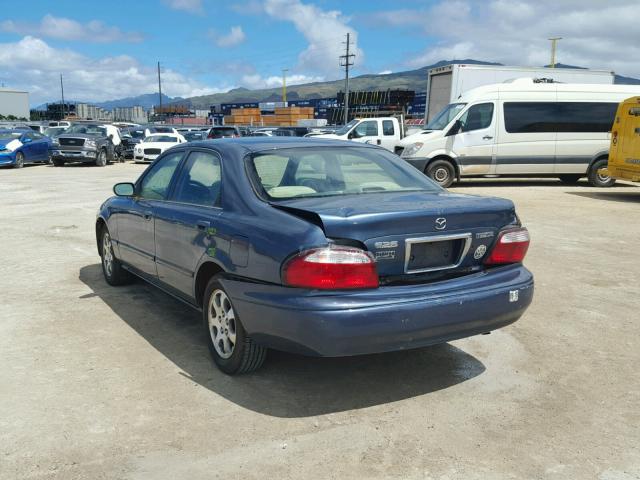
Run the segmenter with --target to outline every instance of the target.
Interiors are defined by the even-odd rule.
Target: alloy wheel
[[[230,358],[233,353],[236,343],[236,331],[235,314],[229,298],[224,291],[216,288],[210,298],[208,313],[208,321],[209,333],[216,352],[220,357],[226,359]]]
[[[110,277],[112,276],[113,268],[113,255],[111,241],[109,233],[105,232],[103,236],[103,244],[102,249],[103,265],[107,276]]]

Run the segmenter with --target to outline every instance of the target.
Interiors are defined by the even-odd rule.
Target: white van
[[[615,180],[598,174],[598,169],[606,168],[611,129],[618,104],[626,98],[640,94],[640,85],[624,85],[538,83],[529,78],[475,88],[466,92],[446,107],[420,132],[404,138],[398,145],[402,157],[441,185],[447,187],[457,178],[500,175],[535,177],[554,176],[566,183],[574,183],[586,175],[591,185],[601,187],[611,186]]]

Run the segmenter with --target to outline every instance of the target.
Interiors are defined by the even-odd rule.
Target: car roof
[[[268,150],[291,148],[318,147],[338,147],[381,148],[376,146],[351,141],[330,139],[314,139],[314,137],[261,137],[245,137],[230,139],[215,139],[189,143],[188,148],[198,147],[213,148],[221,150],[243,150],[246,152],[258,152]]]

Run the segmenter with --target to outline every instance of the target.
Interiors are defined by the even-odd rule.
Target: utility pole
[[[345,86],[344,109],[344,124],[348,123],[349,97],[349,67],[354,65],[353,59],[355,56],[355,54],[350,54],[350,33],[346,33],[346,51],[345,55],[340,56],[340,66],[345,68]]]
[[[553,37],[551,38],[547,39],[551,41],[551,65],[550,63],[551,68],[555,68],[556,62],[556,56],[557,42],[563,38],[561,37]]]
[[[285,103],[287,102],[286,87],[286,71],[287,73],[288,69],[282,69],[283,77],[282,97],[282,102]]]
[[[159,94],[159,109],[160,115],[162,112],[162,97],[161,84],[160,67],[160,63],[158,60],[157,67],[158,80]]]
[[[64,119],[65,117],[65,104],[64,97],[63,78],[61,73],[60,76],[61,92],[62,106],[61,104],[62,110],[61,108],[62,114],[62,118],[60,119]]]

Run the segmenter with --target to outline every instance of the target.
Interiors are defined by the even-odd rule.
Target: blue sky
[[[354,74],[399,71],[420,67],[442,59],[469,58],[519,65],[541,65],[549,62],[549,36],[560,35],[559,62],[609,70],[626,75],[640,76],[640,47],[636,35],[640,12],[636,1],[553,0],[397,0],[393,2],[374,0],[239,0],[232,2],[213,0],[56,1],[34,0],[14,9],[15,1],[1,0],[8,5],[0,9],[0,85],[29,90],[33,104],[58,99],[58,74],[63,73],[68,97],[92,102],[156,91],[155,62],[162,63],[164,92],[172,96],[187,96],[225,91],[237,87],[257,88],[280,85],[282,68],[288,68],[289,83],[341,78],[338,62],[346,32],[352,33],[356,55]]]

